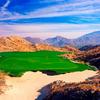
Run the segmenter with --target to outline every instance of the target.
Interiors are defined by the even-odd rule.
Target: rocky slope
[[[27,41],[20,37],[16,36],[10,36],[8,37],[0,37],[0,50],[1,52],[8,51],[34,51],[35,49],[30,42]]]
[[[68,51],[73,51],[75,53],[80,53],[81,51],[77,48],[73,47],[75,46],[66,45],[62,48],[68,49]]]
[[[62,81],[56,81],[49,85],[48,87],[50,91],[49,92],[48,96],[47,96],[42,100],[100,100],[100,74],[98,74],[98,75],[85,81],[86,82],[76,83],[69,83],[69,84]]]
[[[96,66],[99,70],[100,68],[100,46],[96,47],[92,49],[85,51],[77,55],[77,58],[82,60],[86,62],[89,62],[90,64]]]
[[[80,50],[72,46],[67,45],[63,48],[69,49],[67,50],[72,52],[70,53],[66,53],[62,55],[61,56],[65,58],[68,58],[72,60],[76,59],[78,54],[82,53],[81,52]]]
[[[87,51],[95,48],[100,46],[100,45],[94,45],[96,46],[90,45],[86,45],[88,46],[84,46],[80,48],[78,48],[82,51]]]
[[[34,48],[35,47],[37,51],[43,50],[56,51],[64,52],[68,50],[62,48],[56,47],[50,45],[44,44],[34,44]]]

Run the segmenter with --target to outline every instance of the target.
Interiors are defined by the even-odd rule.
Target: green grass
[[[9,75],[18,76],[27,71],[36,71],[40,70],[38,71],[47,70],[54,71],[58,74],[64,73],[67,72],[82,71],[87,69],[92,70],[93,68],[88,65],[84,64],[74,63],[69,60],[59,56],[59,55],[64,54],[64,52],[60,52],[48,51],[39,51],[35,52],[4,52],[0,53],[0,70],[8,73]]]

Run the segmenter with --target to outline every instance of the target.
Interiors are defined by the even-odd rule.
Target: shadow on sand
[[[40,91],[40,94],[37,98],[36,100],[43,100],[50,92],[50,84],[49,84],[45,86],[38,91],[39,93]]]

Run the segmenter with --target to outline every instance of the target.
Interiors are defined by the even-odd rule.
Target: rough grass
[[[47,70],[54,71],[58,74],[69,72],[80,71],[86,70],[90,70],[94,69],[89,66],[90,65],[76,63],[72,62],[68,59],[66,59],[58,55],[64,54],[66,52],[62,52],[48,51],[38,51],[36,52],[4,52],[0,53],[0,70],[5,72],[9,74],[10,75],[14,76],[18,76],[27,71],[38,71]]]

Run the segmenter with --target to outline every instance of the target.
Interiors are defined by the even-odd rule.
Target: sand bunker
[[[6,84],[9,86],[5,92],[5,94],[0,95],[0,100],[37,100],[37,98],[40,94],[40,89],[53,82],[58,80],[62,80],[66,82],[81,82],[88,78],[93,76],[96,75],[97,72],[95,71],[85,70],[87,71],[80,72],[76,72],[63,74],[61,75],[49,76],[40,72],[27,72],[21,77],[8,77],[7,75],[6,80]],[[39,97],[38,100],[42,100],[42,99],[44,95],[43,95]],[[44,93],[42,94],[47,94],[44,92],[46,92],[45,88],[42,92]]]

